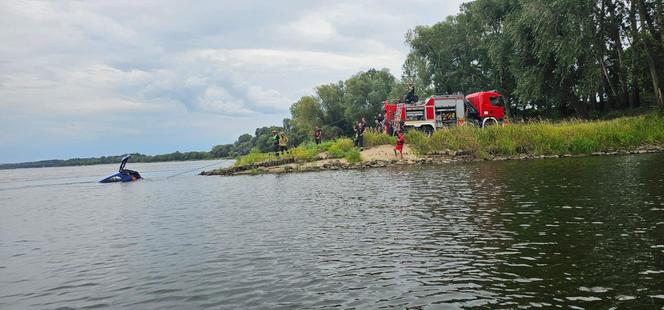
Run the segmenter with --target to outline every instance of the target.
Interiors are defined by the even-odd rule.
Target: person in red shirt
[[[396,158],[397,156],[397,151],[399,151],[402,161],[403,159],[403,147],[405,143],[405,136],[403,132],[404,131],[399,130],[397,133],[397,140],[396,145],[394,148],[394,154]]]
[[[320,144],[322,139],[322,134],[321,130],[318,126],[315,128],[314,135],[315,143],[318,144]]]

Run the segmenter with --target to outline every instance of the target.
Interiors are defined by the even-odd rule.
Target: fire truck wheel
[[[463,123],[461,126],[477,127],[481,127],[481,123],[477,122],[479,121],[475,119],[471,119]]]
[[[494,118],[487,118],[482,121],[482,126],[483,128],[486,127],[498,125],[498,123],[496,119]]]
[[[434,129],[432,127],[428,126],[423,126],[417,129],[419,129],[419,130],[425,134],[425,135],[430,136],[433,134]]]

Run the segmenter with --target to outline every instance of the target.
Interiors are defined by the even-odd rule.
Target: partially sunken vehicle
[[[125,168],[127,162],[131,156],[128,155],[123,157],[120,165],[119,172],[104,179],[98,182],[103,183],[126,182],[130,182],[142,179],[141,175],[136,171],[130,170]]]

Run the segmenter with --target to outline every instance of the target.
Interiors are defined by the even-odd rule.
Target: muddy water
[[[147,178],[133,184],[98,184],[93,182],[112,172],[116,166],[55,168],[0,171],[0,308],[14,309],[89,308],[173,308],[282,309],[305,308],[446,308],[499,307],[661,308],[664,304],[664,155],[627,156],[465,164],[428,167],[399,167],[360,171],[336,171],[275,176],[203,177],[194,175],[206,162],[131,165]]]

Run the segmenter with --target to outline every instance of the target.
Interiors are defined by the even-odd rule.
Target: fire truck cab
[[[436,95],[414,104],[385,102],[384,109],[386,122],[393,122],[405,128],[414,128],[429,133],[444,127],[460,126],[469,123],[481,127],[497,124],[503,120],[505,115],[503,107],[499,105],[503,99],[500,93],[494,91],[473,93],[467,96],[460,95]],[[386,131],[390,127],[386,125]]]

